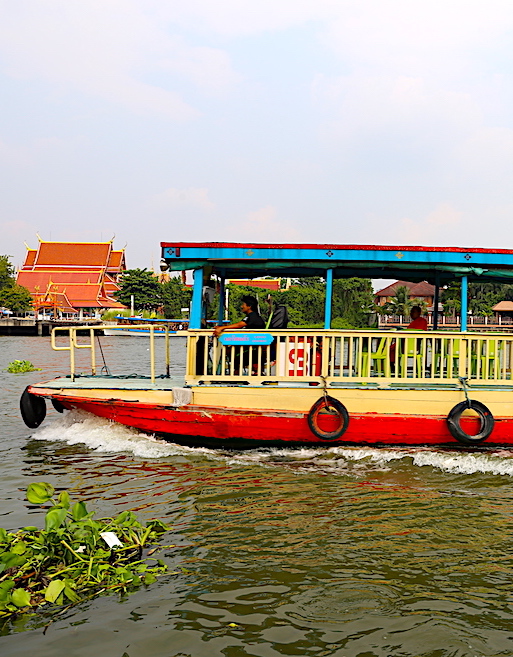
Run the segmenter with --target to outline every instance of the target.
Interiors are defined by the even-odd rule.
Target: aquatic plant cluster
[[[29,485],[26,496],[29,502],[37,505],[52,504],[45,514],[45,530],[30,526],[12,533],[0,527],[0,625],[20,613],[39,608],[51,603],[70,606],[105,592],[127,593],[155,581],[157,576],[168,569],[162,560],[150,559],[153,564],[148,563],[152,549],[143,559],[143,547],[156,542],[170,527],[158,520],[153,520],[142,526],[132,511],[124,511],[113,518],[94,519],[94,513],[88,511],[83,501],[73,503],[67,491],[63,491],[54,499],[54,488],[48,483],[42,482]]]
[[[7,371],[10,373],[23,373],[35,371],[41,371],[41,369],[34,366],[30,361],[26,360],[15,360],[8,364]]]

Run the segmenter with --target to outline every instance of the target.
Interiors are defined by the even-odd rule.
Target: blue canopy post
[[[219,295],[220,295],[219,301],[218,312],[218,324],[222,324],[224,320],[225,310],[225,278],[222,274],[220,277]]]
[[[332,307],[333,285],[333,269],[326,269],[326,286],[325,309],[325,324],[324,329],[331,329]]]
[[[462,332],[467,331],[467,324],[468,302],[468,276],[462,276],[461,283],[461,308],[460,329]]]
[[[190,329],[201,329],[203,303],[203,279],[204,273],[203,268],[194,269],[194,281],[189,326]]]

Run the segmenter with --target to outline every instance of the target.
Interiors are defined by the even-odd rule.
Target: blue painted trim
[[[325,324],[324,329],[331,329],[332,307],[333,285],[333,269],[327,269],[326,274],[326,286],[325,309]]]
[[[273,336],[267,333],[245,332],[238,332],[236,333],[222,334],[218,340],[225,346],[251,345],[252,346],[265,345],[263,346],[270,345],[273,341]]]
[[[173,261],[183,262],[190,261],[202,262],[206,263],[210,260],[228,260],[231,265],[234,261],[255,262],[255,268],[265,269],[266,265],[265,260],[271,260],[290,263],[306,261],[323,261],[337,263],[357,262],[394,263],[447,264],[456,266],[460,265],[468,267],[505,266],[513,266],[513,254],[495,253],[473,253],[442,251],[399,251],[381,250],[337,249],[330,250],[306,248],[259,248],[245,249],[238,247],[188,247],[180,249],[180,256],[177,258],[175,249],[166,246],[162,251],[163,257]]]
[[[194,269],[194,281],[191,308],[191,313],[189,325],[189,329],[200,329],[201,327],[202,314],[203,298],[202,300],[203,292],[203,268]]]
[[[467,331],[468,300],[468,276],[463,276],[461,280],[461,316],[460,329],[462,332]]]
[[[220,285],[220,289],[219,294],[220,294],[218,310],[218,324],[222,324],[224,320],[224,316],[225,306],[224,304],[225,300],[225,278],[221,276]]]

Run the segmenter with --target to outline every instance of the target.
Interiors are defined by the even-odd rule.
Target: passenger
[[[428,323],[426,319],[421,316],[422,311],[420,306],[413,306],[410,312],[410,316],[412,320],[406,329],[419,330],[428,330]]]
[[[422,311],[420,306],[412,306],[410,313],[411,321],[407,327],[407,329],[416,330],[421,330],[428,331],[428,324],[426,319],[421,316]],[[390,349],[389,353],[390,357],[390,362],[392,365],[395,364],[396,356],[396,344],[394,340],[390,345]]]
[[[239,322],[230,325],[220,326],[216,326],[213,333],[214,336],[219,337],[222,332],[227,329],[264,329],[266,324],[258,312],[258,303],[256,298],[252,296],[247,295],[242,297],[241,310],[247,316]]]

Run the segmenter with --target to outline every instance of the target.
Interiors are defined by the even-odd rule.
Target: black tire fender
[[[447,422],[450,433],[459,441],[464,444],[469,445],[479,444],[488,438],[492,433],[494,426],[494,417],[488,408],[480,402],[475,400],[470,400],[461,402],[452,408],[447,417]],[[460,419],[463,412],[470,408],[478,414],[481,422],[480,433],[473,435],[469,435],[462,430],[460,423]]]
[[[29,393],[27,385],[20,399],[20,410],[24,423],[30,428],[37,428],[42,423],[46,416],[46,402],[42,397]]]
[[[344,434],[347,429],[349,422],[349,415],[347,410],[343,404],[338,400],[330,396],[326,395],[318,399],[314,404],[310,410],[307,417],[308,424],[310,429],[315,436],[323,440],[336,440]],[[338,415],[340,421],[340,425],[335,431],[329,432],[323,431],[318,424],[318,415],[324,408]]]
[[[57,412],[62,413],[65,409],[65,408],[61,402],[59,400],[52,397],[51,400],[51,402],[54,408]]]

